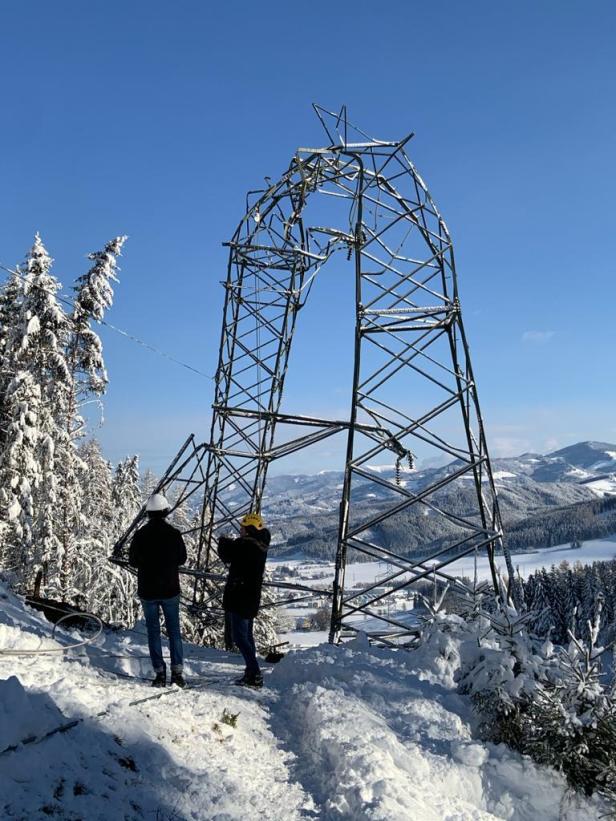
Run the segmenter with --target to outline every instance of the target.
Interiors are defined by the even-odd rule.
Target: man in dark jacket
[[[253,631],[253,623],[259,609],[264,570],[271,536],[269,530],[265,529],[262,517],[256,513],[247,513],[240,522],[240,538],[219,537],[218,546],[218,554],[224,563],[229,565],[229,572],[223,598],[224,609],[230,616],[233,638],[245,661],[245,674],[235,682],[241,685],[261,687],[263,680],[257,659]]]
[[[129,554],[129,564],[138,569],[138,594],[141,600],[147,627],[149,652],[155,674],[152,686],[166,686],[166,667],[162,653],[160,630],[159,609],[163,611],[171,655],[171,683],[184,688],[185,682],[182,675],[183,663],[183,652],[179,614],[180,585],[178,567],[184,564],[187,557],[182,533],[165,520],[171,509],[163,494],[154,494],[148,501],[146,508],[148,522],[136,532],[131,542]]]

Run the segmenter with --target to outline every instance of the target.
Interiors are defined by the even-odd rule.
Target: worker
[[[155,675],[152,686],[163,687],[167,684],[166,667],[162,653],[159,613],[162,608],[169,643],[171,662],[171,683],[184,688],[186,683],[183,677],[183,650],[179,615],[180,587],[178,568],[186,562],[186,548],[181,532],[166,520],[170,512],[170,505],[164,495],[157,493],[150,497],[146,505],[147,521],[133,536],[129,552],[129,563],[138,570],[138,592],[146,622],[150,657]]]
[[[218,543],[218,554],[222,561],[230,567],[223,597],[223,606],[230,619],[233,639],[243,657],[245,664],[245,674],[234,683],[243,686],[262,687],[263,679],[257,658],[253,632],[254,620],[259,610],[264,571],[271,535],[259,513],[249,512],[240,521],[240,534],[238,538],[220,537]]]

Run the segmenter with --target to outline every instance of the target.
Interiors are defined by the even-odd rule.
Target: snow
[[[121,678],[116,674],[148,675],[148,661],[144,634],[132,631],[107,632],[88,649],[31,657],[0,656],[0,749],[74,719],[84,719],[74,728],[0,754],[0,814],[5,818],[108,819],[112,818],[209,819],[228,821],[235,819],[366,819],[399,821],[532,821],[596,821],[604,808],[598,802],[569,796],[563,777],[506,749],[475,740],[469,702],[452,688],[453,653],[443,638],[442,652],[430,655],[425,647],[414,653],[371,648],[364,636],[338,648],[326,644],[289,653],[278,665],[266,668],[266,686],[261,692],[228,686],[242,668],[237,656],[193,646],[186,646],[188,691],[171,688],[156,694],[140,679]],[[55,647],[72,640],[72,635],[58,630],[58,641],[50,640],[51,626],[14,596],[5,594],[0,616],[0,648]],[[238,716],[235,728],[223,721],[224,713]]]
[[[396,465],[391,464],[389,465],[370,465],[368,464],[363,467],[368,470],[377,473],[384,473],[389,472],[396,471]],[[413,468],[411,468],[407,465],[401,464],[398,469],[400,473],[412,473],[417,471]]]
[[[530,552],[512,554],[511,558],[514,568],[519,569],[521,576],[525,578],[529,575],[544,567],[549,568],[552,564],[556,565],[565,560],[571,564],[579,561],[584,565],[589,565],[596,561],[608,561],[616,558],[616,536],[606,539],[590,540],[583,543],[582,548],[571,548],[569,544],[562,545]],[[453,563],[447,568],[447,572],[454,575],[473,578],[475,570],[475,561],[473,556],[468,556]],[[487,556],[478,556],[477,561],[477,574],[479,579],[490,579],[490,571]],[[504,572],[504,561],[501,555],[497,559]]]
[[[25,336],[30,336],[39,333],[40,329],[40,322],[38,316],[35,315],[30,318],[27,323],[26,329]]]
[[[568,470],[565,473],[566,476],[571,476],[583,479],[593,475],[591,473],[581,468],[573,467]]]
[[[512,561],[515,568],[519,568],[521,575],[525,577],[544,567],[548,568],[565,560],[572,564],[579,561],[583,564],[591,564],[596,561],[608,561],[616,558],[616,535],[609,538],[585,541],[580,548],[572,548],[567,544],[520,553],[512,554]],[[322,585],[332,584],[335,566],[333,562],[309,562],[299,556],[295,559],[278,560],[290,568],[298,570],[301,577],[299,582],[318,581]],[[359,583],[364,584],[370,583],[393,567],[386,562],[348,563],[345,575],[347,588]],[[478,579],[490,579],[491,575],[487,555],[475,556],[471,554],[452,563],[447,568],[447,573],[454,576],[473,578],[476,566]],[[504,560],[502,556],[497,556],[497,564],[504,570]],[[268,562],[272,565],[277,561],[275,557]],[[401,574],[400,581],[405,577]]]
[[[328,638],[328,631],[291,631],[280,635],[280,641],[287,641],[294,647],[308,647],[318,645],[327,642]],[[314,608],[310,608],[310,612],[314,613]]]
[[[588,488],[600,496],[604,496],[606,494],[616,494],[616,476],[612,476],[609,478],[605,478],[594,480],[595,481],[584,482],[584,486]]]
[[[21,506],[17,498],[14,498],[12,502],[9,505],[7,513],[7,518],[9,522],[16,520],[19,516],[21,512]]]
[[[64,718],[55,705],[44,694],[34,693],[27,693],[16,676],[12,676],[5,680],[0,680],[0,752],[20,743],[23,739],[42,736],[59,724],[64,723]]]

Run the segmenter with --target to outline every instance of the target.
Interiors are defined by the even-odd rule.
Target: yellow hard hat
[[[244,527],[252,526],[259,530],[263,529],[264,525],[264,521],[260,514],[251,512],[244,515],[240,521],[240,525]]]

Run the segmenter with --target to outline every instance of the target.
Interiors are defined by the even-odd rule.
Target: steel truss
[[[216,579],[215,534],[235,526],[241,512],[261,509],[269,464],[340,433],[346,433],[346,457],[340,505],[330,637],[333,642],[362,630],[382,644],[401,644],[415,631],[400,614],[383,608],[397,593],[427,577],[452,581],[446,567],[463,556],[485,550],[497,585],[495,552],[503,549],[501,519],[460,306],[452,242],[446,226],[405,149],[413,134],[394,142],[372,139],[348,122],[344,107],[338,115],[314,106],[329,141],[325,148],[299,148],[283,176],[264,190],[250,192],[245,214],[230,242],[221,340],[209,444],[196,445],[191,437],[161,482],[161,490],[180,483],[177,507],[198,493],[201,514],[194,573]],[[349,419],[322,419],[280,412],[296,321],[323,266],[339,250],[352,262],[355,291],[354,363]],[[413,526],[419,516],[432,516],[438,537],[411,550],[390,547],[387,525]],[[345,571],[350,551],[387,563],[391,571],[379,581],[348,588]],[[307,205],[332,201],[337,210],[337,225],[316,225],[306,219]],[[450,464],[434,474],[414,470],[415,452],[438,455]],[[373,488],[380,501],[376,514],[364,515],[366,490]],[[377,469],[383,458],[397,466],[393,480]],[[229,489],[241,494],[241,503],[229,504]],[[510,557],[505,555],[508,574],[513,579]],[[195,582],[195,602],[199,601],[199,582]]]

